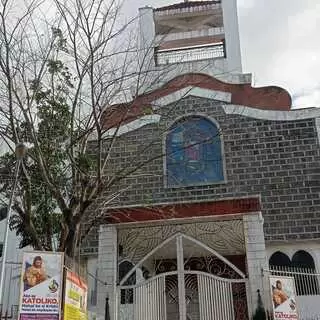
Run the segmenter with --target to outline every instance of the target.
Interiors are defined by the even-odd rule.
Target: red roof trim
[[[112,209],[108,211],[108,223],[122,223],[143,222],[159,220],[177,219],[181,219],[197,217],[216,216],[228,216],[236,214],[243,214],[261,211],[261,206],[259,198],[248,198],[242,199],[223,200],[215,201],[214,202],[179,204],[132,208]]]
[[[107,108],[102,116],[101,120],[104,124],[104,128],[107,129],[123,124],[138,118],[148,113],[148,109],[153,101],[173,93],[179,90],[190,86],[231,93],[232,97],[231,103],[233,104],[267,110],[290,111],[292,101],[289,93],[284,89],[276,86],[272,86],[257,88],[252,87],[251,84],[240,84],[226,83],[219,80],[208,75],[195,73],[191,73],[176,77],[160,88],[146,94],[139,96],[133,101],[127,104],[117,105]]]

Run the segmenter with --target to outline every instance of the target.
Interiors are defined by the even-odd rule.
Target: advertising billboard
[[[273,311],[274,320],[280,320],[284,319],[289,320],[298,320],[298,314],[297,310],[296,299],[295,282],[293,277],[274,276],[270,276],[270,285],[272,301]]]
[[[63,273],[63,253],[39,252],[34,251],[32,252],[24,252],[23,257],[20,288],[19,311],[19,320],[59,320],[60,316]]]

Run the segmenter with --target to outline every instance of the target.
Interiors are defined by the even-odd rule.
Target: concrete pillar
[[[139,95],[143,94],[147,91],[153,90],[153,85],[158,75],[155,66],[155,59],[154,55],[155,51],[155,36],[156,38],[155,30],[155,26],[153,8],[148,6],[139,9],[139,32],[138,55],[138,73],[140,73],[139,79],[138,88],[134,87],[134,90],[138,90]],[[135,95],[136,91],[133,92]]]
[[[232,73],[242,73],[241,53],[240,46],[240,41],[238,21],[237,8],[237,0],[222,0],[223,17],[223,21],[225,33],[226,49],[228,65],[228,71]]]
[[[109,300],[110,320],[116,320],[115,314],[116,308],[116,304],[117,260],[118,249],[117,248],[117,231],[115,226],[105,225],[100,227],[99,236],[99,245],[98,268],[98,279],[100,280],[98,284],[97,303],[97,320],[105,320],[105,315],[106,299],[108,296]],[[101,283],[103,280],[105,284]]]
[[[143,71],[153,69],[154,65],[155,65],[154,60],[155,32],[155,26],[153,12],[153,8],[148,6],[139,9],[139,66]]]
[[[263,276],[262,270],[266,270],[268,267],[265,244],[263,225],[263,219],[261,213],[257,214],[248,214],[243,217],[246,246],[246,252],[249,281],[249,291],[252,297],[248,297],[249,307],[249,313],[254,314],[257,306],[257,299],[258,297],[257,290],[259,290],[264,304],[264,307],[267,308],[269,304],[269,289],[268,280],[266,276]]]

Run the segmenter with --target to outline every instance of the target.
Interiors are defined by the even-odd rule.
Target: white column
[[[223,17],[223,21],[225,33],[226,48],[228,67],[228,71],[232,73],[242,73],[241,53],[240,46],[239,28],[238,24],[237,5],[237,0],[222,0]]]
[[[138,85],[138,88],[134,87],[134,90],[138,90],[138,94],[143,94],[147,91],[152,90],[154,86],[154,82],[158,75],[155,66],[154,52],[155,48],[155,26],[153,8],[148,6],[139,9],[139,34],[138,67],[137,72],[140,73]],[[131,93],[135,95],[135,91]]]
[[[255,312],[257,305],[257,299],[258,297],[257,290],[259,290],[265,307],[267,310],[269,303],[268,301],[269,297],[267,277],[263,276],[262,270],[268,268],[263,227],[263,219],[261,213],[257,214],[252,214],[243,216],[245,238],[246,244],[246,252],[247,264],[249,280],[249,294],[252,295],[248,297],[249,315],[251,316]]]
[[[117,231],[115,226],[105,225],[100,227],[99,236],[98,276],[99,281],[98,285],[97,306],[97,320],[105,320],[105,313],[106,297],[110,298],[109,299],[110,320],[116,320],[116,315],[117,305],[116,301],[117,265],[117,256],[118,252],[117,245]],[[101,283],[103,280],[106,284]]]
[[[153,12],[153,8],[148,6],[139,9],[139,61],[140,67],[143,71],[153,69],[150,67],[154,67],[154,54],[155,26]]]
[[[178,281],[179,302],[179,319],[181,320],[185,320],[186,318],[186,307],[185,292],[185,288],[184,267],[184,261],[183,244],[182,237],[183,236],[179,235],[176,240],[177,256],[177,261]]]
[[[318,116],[316,119],[315,117],[316,131],[317,129],[318,142],[320,145],[320,119]]]

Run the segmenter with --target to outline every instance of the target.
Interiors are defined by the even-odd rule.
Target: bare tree
[[[0,93],[1,101],[0,120],[0,135],[10,148],[22,141],[30,143],[31,147],[19,173],[18,189],[14,207],[16,214],[12,217],[11,226],[22,237],[21,246],[32,245],[35,249],[64,251],[72,258],[80,240],[80,226],[92,211],[103,205],[102,211],[118,196],[129,187],[120,182],[138,172],[147,163],[165,155],[161,153],[136,159],[126,166],[114,171],[111,154],[118,138],[120,128],[136,111],[137,105],[129,102],[155,83],[166,73],[165,68],[154,77],[148,77],[148,73],[153,72],[148,55],[139,59],[134,30],[135,20],[125,21],[121,14],[121,3],[117,0],[54,0],[49,12],[45,11],[48,4],[40,0],[33,0],[25,4],[24,11],[16,12],[18,0],[3,0],[0,12]],[[10,195],[15,159],[10,152],[0,158],[0,174],[3,182],[1,188],[4,200]],[[148,155],[148,150],[156,142],[152,140],[140,148],[138,152]],[[91,216],[86,235],[99,220],[97,216]],[[152,109],[146,109],[138,112],[149,114]],[[107,107],[117,103],[117,109]]]

